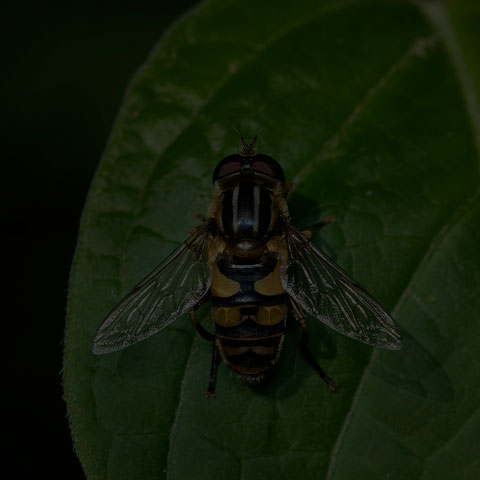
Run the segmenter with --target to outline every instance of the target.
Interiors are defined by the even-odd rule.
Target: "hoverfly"
[[[302,232],[291,224],[286,199],[289,187],[280,164],[270,156],[258,153],[254,146],[258,136],[249,144],[240,136],[243,146],[240,153],[227,156],[216,166],[213,175],[214,190],[212,203],[202,226],[193,229],[190,236],[167,258],[131,291],[111,312],[95,334],[93,350],[94,354],[105,354],[133,345],[162,330],[188,311],[194,326],[201,336],[212,343],[213,349],[208,396],[215,396],[216,369],[219,355],[242,378],[250,383],[260,382],[278,361],[285,333],[288,308],[303,330],[300,351],[333,392],[338,384],[325,373],[308,348],[304,311],[345,336],[380,348],[396,350],[402,347],[398,326],[378,302],[329,258],[310,240],[311,230]],[[208,332],[197,320],[196,311],[206,301],[211,302],[215,333]]]

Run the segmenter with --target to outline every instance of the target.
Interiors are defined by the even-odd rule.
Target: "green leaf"
[[[89,479],[367,479],[378,478],[469,479],[478,477],[479,392],[480,226],[479,167],[480,137],[478,46],[478,10],[473,1],[449,2],[324,1],[266,2],[216,0],[201,5],[168,32],[134,80],[123,105],[85,207],[71,278],[65,349],[65,391],[75,445]],[[209,377],[210,345],[197,336],[186,317],[159,334],[123,351],[97,357],[91,353],[92,337],[107,313],[128,290],[168,254],[197,222],[191,217],[195,210],[207,211],[212,188],[211,175],[218,160],[240,148],[232,123],[248,138],[263,126],[258,149],[278,159],[295,186],[289,202],[294,223],[302,228],[333,213],[337,220],[314,239],[392,312],[404,332],[404,348],[399,352],[378,351],[342,336],[308,318],[312,351],[341,387],[333,395],[298,353],[299,328],[291,324],[277,370],[265,384],[252,388],[238,380],[225,365],[219,366],[216,401],[203,397]],[[203,325],[210,325],[208,308],[203,308]]]

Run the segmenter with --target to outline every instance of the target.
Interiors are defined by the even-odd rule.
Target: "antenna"
[[[245,156],[252,156],[257,154],[257,150],[254,147],[255,144],[257,140],[258,136],[263,129],[263,127],[259,129],[257,133],[250,144],[247,144],[246,140],[244,138],[237,129],[232,124],[232,128],[239,136],[243,146],[240,152],[240,155]]]
[[[248,149],[249,146],[244,138],[240,133],[236,127],[232,125],[232,129],[238,134],[244,147]]]

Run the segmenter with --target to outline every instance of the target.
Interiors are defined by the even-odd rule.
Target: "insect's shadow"
[[[289,210],[292,222],[292,224],[301,230],[316,224],[321,221],[325,220],[327,216],[334,212],[328,212],[320,206],[316,199],[306,196],[300,193],[296,193],[288,198]],[[327,255],[335,261],[336,256],[334,251],[330,245],[319,235],[315,235],[315,243],[323,249]],[[315,229],[313,233],[317,233],[321,229]],[[330,226],[323,227],[327,230]]]
[[[403,329],[402,334],[403,350],[390,352],[383,352],[382,361],[376,362],[369,372],[383,381],[400,389],[424,398],[438,402],[450,401],[454,399],[454,390],[451,380],[438,360],[417,340]]]
[[[320,221],[321,208],[318,202],[312,198],[299,193],[295,193],[288,197],[288,206],[292,222],[299,227],[305,227]]]
[[[403,347],[401,351],[381,351],[381,361],[374,362],[373,366],[369,369],[369,373],[398,390],[415,395],[427,401],[437,403],[449,402],[455,399],[454,389],[450,378],[438,360],[407,332],[403,331]],[[298,327],[293,320],[287,329],[287,333],[283,352],[278,364],[269,377],[262,383],[254,387],[257,393],[277,399],[286,398],[301,388],[306,379],[311,375],[316,375],[310,365],[302,358],[298,346],[300,335]],[[333,337],[328,328],[315,321],[310,321],[309,326],[309,334],[311,349],[321,365],[324,360],[335,358],[337,352]],[[322,384],[322,379],[318,375],[318,381]],[[328,372],[333,376],[335,372]]]

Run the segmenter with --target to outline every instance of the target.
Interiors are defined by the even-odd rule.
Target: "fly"
[[[311,230],[302,232],[291,224],[286,198],[289,188],[280,164],[270,156],[258,153],[255,147],[257,137],[249,144],[241,137],[243,146],[240,153],[227,156],[217,165],[213,173],[214,193],[208,214],[202,226],[193,229],[191,234],[181,245],[130,292],[109,314],[95,335],[93,349],[94,354],[105,354],[131,346],[162,330],[188,311],[198,334],[212,343],[213,349],[208,396],[215,397],[216,370],[219,356],[242,378],[251,384],[261,381],[279,359],[285,334],[287,314],[289,309],[302,328],[300,351],[333,392],[338,384],[325,373],[308,348],[305,312],[344,335],[379,348],[395,350],[401,348],[399,328],[391,317],[377,301],[328,257],[310,240]],[[196,310],[205,302],[210,302],[215,333],[208,332],[197,320]],[[316,224],[322,226],[332,220]]]

